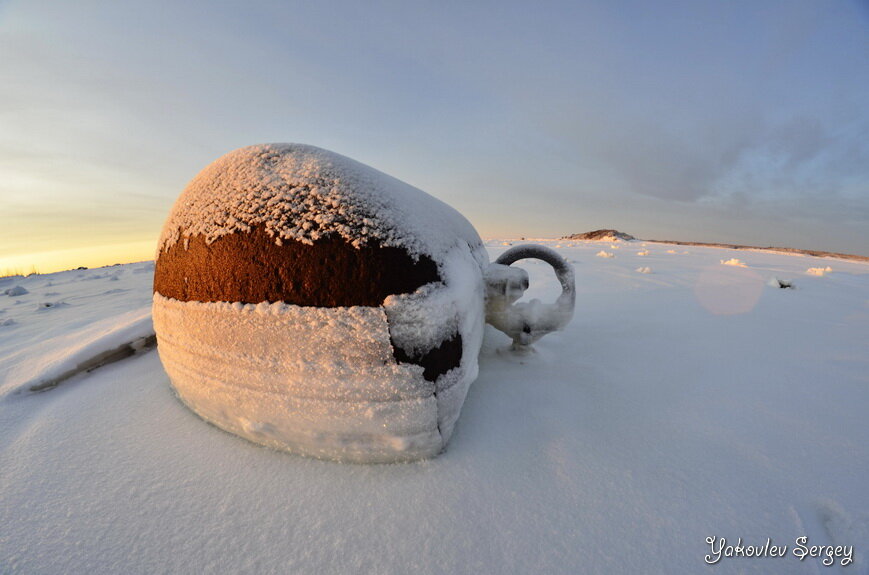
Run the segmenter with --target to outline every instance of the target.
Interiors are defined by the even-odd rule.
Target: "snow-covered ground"
[[[757,573],[869,573],[869,264],[782,254],[635,242],[541,241],[575,264],[577,283],[576,316],[567,329],[538,341],[535,354],[510,353],[508,337],[487,327],[479,368],[448,450],[436,459],[411,464],[357,465],[317,461],[261,448],[202,422],[176,399],[156,353],[147,350],[153,265],[147,263],[0,280],[0,573],[691,573],[705,570],[709,536],[733,544],[788,546],[787,557],[723,557],[710,571]],[[795,557],[800,536],[811,545],[853,546],[852,565],[825,567],[821,557]],[[527,296],[553,301],[561,289],[548,264],[525,260],[532,284]],[[487,242],[493,261],[511,242]],[[87,371],[116,352],[130,357]]]

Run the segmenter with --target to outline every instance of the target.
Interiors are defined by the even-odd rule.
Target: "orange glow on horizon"
[[[154,259],[156,247],[156,240],[113,244],[22,254],[0,256],[0,277],[10,275],[36,273],[44,274],[73,269],[82,266],[90,268],[106,266],[117,263],[121,264]]]

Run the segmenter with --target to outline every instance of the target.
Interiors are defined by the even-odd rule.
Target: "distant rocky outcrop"
[[[635,240],[636,238],[628,234],[612,229],[601,229],[588,232],[570,235],[562,238],[562,239],[575,240],[609,241],[610,242],[622,240],[623,241],[628,241]]]

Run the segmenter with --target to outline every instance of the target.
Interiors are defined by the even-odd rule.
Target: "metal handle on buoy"
[[[547,334],[564,328],[572,320],[575,304],[575,274],[572,266],[554,250],[540,245],[524,244],[509,249],[486,269],[485,278],[487,293],[486,321],[512,338],[514,348],[523,348],[529,346]],[[520,259],[540,259],[552,265],[563,291],[554,304],[545,304],[536,299],[526,303],[515,303],[529,286],[528,275],[525,270],[510,265]]]

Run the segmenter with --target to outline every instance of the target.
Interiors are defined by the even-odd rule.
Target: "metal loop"
[[[524,347],[532,344],[548,333],[562,329],[572,320],[575,304],[575,274],[572,266],[554,250],[541,245],[523,244],[510,249],[500,256],[488,269],[485,277],[487,288],[487,304],[486,321],[512,338],[514,347]],[[539,259],[551,265],[562,288],[562,293],[553,304],[545,304],[536,299],[526,303],[514,303],[528,287],[527,273],[520,268],[507,267],[522,259]]]

